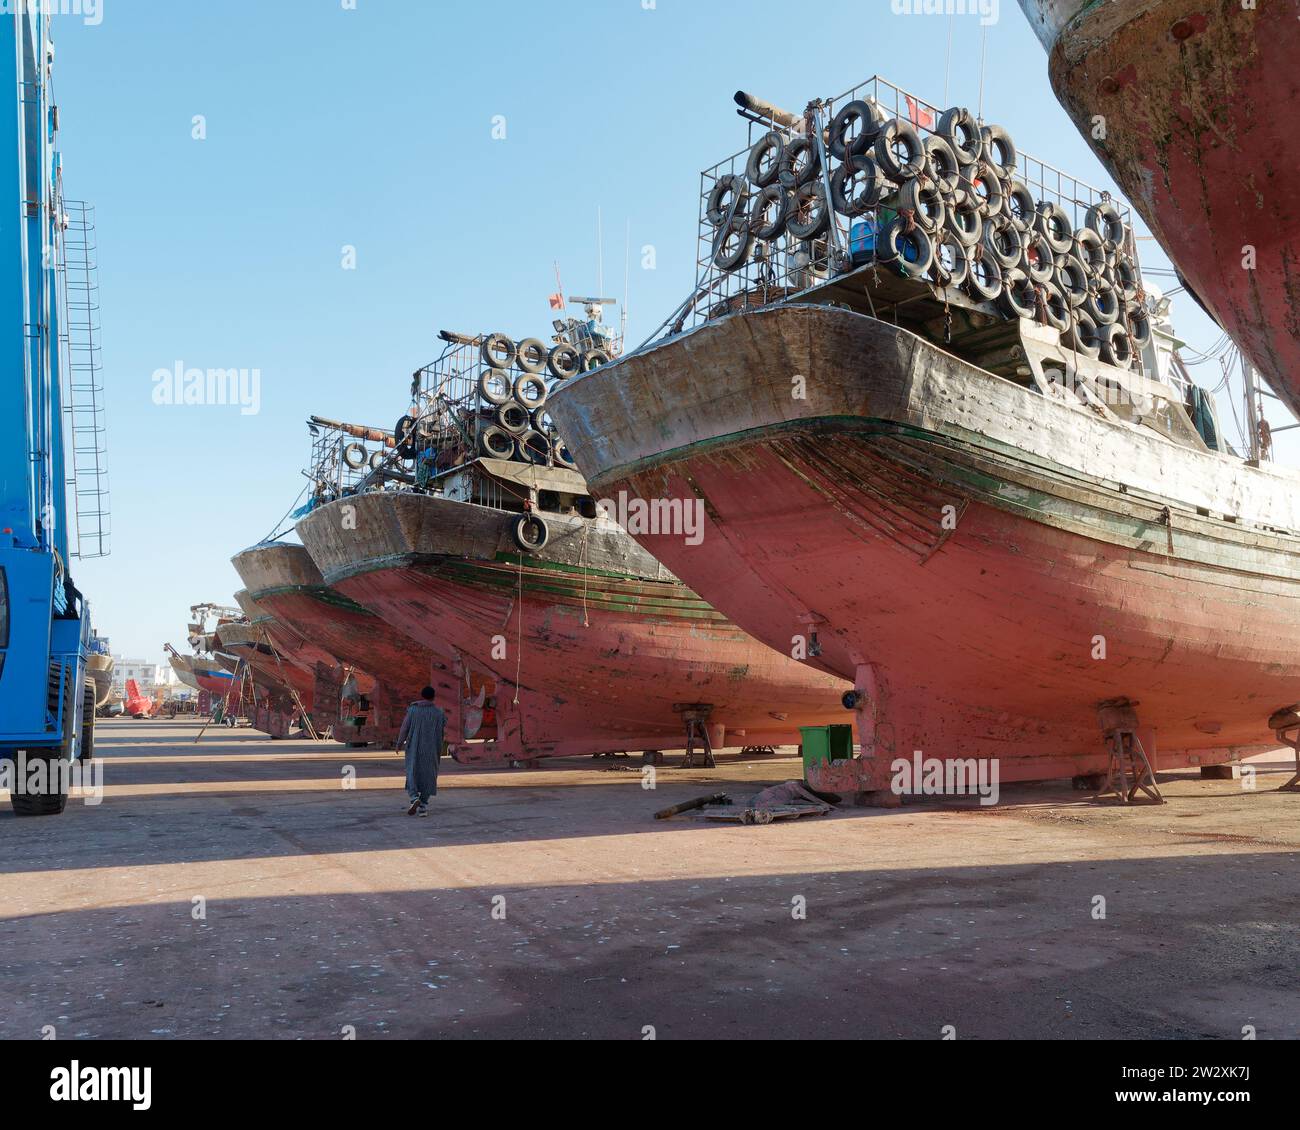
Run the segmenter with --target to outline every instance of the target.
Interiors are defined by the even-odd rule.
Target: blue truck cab
[[[51,100],[51,17],[39,4],[5,5],[0,13],[0,194],[0,751],[15,811],[20,815],[53,815],[65,811],[70,765],[93,757],[94,687],[85,668],[91,633],[88,611],[69,574],[68,458],[64,433],[71,386],[63,343],[65,297],[60,293],[65,219],[57,141],[58,114]]]

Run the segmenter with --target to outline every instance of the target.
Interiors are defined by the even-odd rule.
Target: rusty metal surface
[[[1293,110],[1300,96],[1300,0],[1270,0],[1248,7],[1237,0],[1113,0],[1088,6],[1062,29],[1052,46],[1050,69],[1054,89],[1078,128],[1127,195],[1205,306],[1225,327],[1292,411],[1300,414],[1300,152]],[[1033,23],[1036,5],[1022,0]]]
[[[1048,398],[968,364],[906,330],[861,315],[822,306],[791,306],[732,316],[573,380],[556,390],[550,404],[596,494],[615,488],[615,481],[668,462],[689,446],[730,444],[755,430],[819,419],[882,419],[961,440],[976,435],[1124,490],[1125,498],[1143,497],[1196,514],[1203,511],[1262,528],[1300,531],[1300,473],[1271,464],[1256,469],[1230,457],[1177,445],[1147,429],[1097,414],[1072,400]],[[792,396],[792,380],[801,377],[808,393],[803,399]]]

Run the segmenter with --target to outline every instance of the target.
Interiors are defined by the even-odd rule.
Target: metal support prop
[[[815,104],[812,108],[812,118],[814,129],[814,137],[819,158],[826,211],[829,219],[828,235],[833,251],[833,257],[839,259],[835,267],[840,268],[847,262],[848,254],[841,242],[838,219],[836,214],[831,182],[830,165],[824,138],[825,130],[821,107]]]

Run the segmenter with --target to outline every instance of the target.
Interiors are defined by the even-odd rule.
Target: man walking
[[[410,707],[401,728],[396,748],[400,754],[405,748],[406,786],[410,801],[407,816],[427,817],[429,799],[437,793],[437,781],[447,716],[435,705],[436,691],[430,686],[422,691],[421,700]]]

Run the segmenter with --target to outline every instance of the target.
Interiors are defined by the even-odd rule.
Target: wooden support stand
[[[683,769],[695,769],[699,768],[712,769],[716,768],[713,746],[708,730],[707,724],[712,712],[712,705],[698,704],[687,706],[678,706],[674,708],[682,716],[686,726],[686,754],[682,764]]]
[[[1293,750],[1296,756],[1296,774],[1278,791],[1300,793],[1300,705],[1276,712],[1271,718],[1269,724],[1280,743]]]
[[[1098,708],[1099,718],[1109,753],[1107,780],[1098,798],[1114,793],[1122,804],[1132,804],[1140,791],[1156,804],[1166,804],[1156,784],[1154,770],[1137,734],[1138,722],[1135,708],[1137,704],[1124,698],[1104,703]]]

